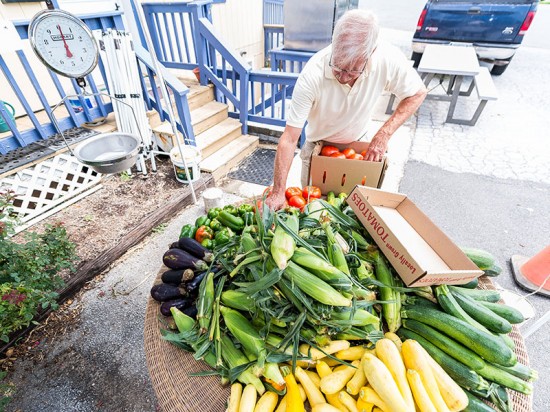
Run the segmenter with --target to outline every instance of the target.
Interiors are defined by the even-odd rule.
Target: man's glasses
[[[368,62],[368,58],[363,67],[360,71],[354,70],[348,70],[342,69],[332,64],[332,53],[329,62],[329,66],[332,70],[340,75],[343,74],[356,77],[360,76],[364,71]]]

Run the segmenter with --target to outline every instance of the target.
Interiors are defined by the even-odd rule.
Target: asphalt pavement
[[[499,91],[499,100],[489,103],[475,127],[444,124],[444,118],[448,103],[431,101],[423,104],[416,117],[410,120],[391,141],[389,153],[390,165],[383,189],[399,191],[406,194],[458,244],[484,248],[496,255],[505,271],[496,281],[501,287],[522,295],[528,293],[515,286],[508,260],[514,254],[532,256],[548,244],[550,229],[550,178],[548,164],[550,146],[547,139],[550,122],[547,97],[550,93],[547,69],[550,63],[550,51],[538,48],[522,47],[506,73],[494,79]],[[154,411],[158,408],[146,367],[143,343],[143,327],[145,307],[149,291],[167,245],[176,237],[181,226],[205,212],[201,199],[198,204],[179,213],[161,233],[154,234],[113,264],[112,269],[92,285],[73,305],[81,305],[80,323],[72,330],[60,336],[43,348],[45,358],[40,361],[19,360],[10,380],[17,388],[7,411],[43,412]],[[550,350],[548,324],[533,334],[526,341],[531,363],[539,371],[540,379],[535,385],[534,412],[550,411],[550,367],[546,358]],[[229,182],[225,187],[226,197],[228,203],[258,192],[262,187]],[[526,328],[550,308],[550,299],[539,296],[526,298],[534,308],[536,317],[521,327]],[[410,32],[386,29],[382,35],[404,49],[410,46]],[[372,128],[386,119],[380,109]],[[471,106],[467,101],[458,110],[469,111]],[[297,176],[294,172],[289,182],[295,182]]]

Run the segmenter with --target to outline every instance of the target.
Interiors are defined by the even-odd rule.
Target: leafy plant
[[[8,404],[11,400],[11,396],[13,391],[13,384],[4,381],[8,373],[4,371],[0,371],[0,412],[3,412]]]
[[[47,225],[43,233],[39,234],[33,232],[27,233],[22,243],[14,242],[9,236],[13,231],[16,221],[12,216],[13,210],[12,204],[14,197],[13,192],[0,192],[0,341],[9,341],[9,334],[21,328],[29,325],[36,314],[41,310],[49,308],[57,309],[57,290],[63,286],[64,282],[59,273],[64,269],[74,270],[73,263],[77,257],[75,251],[75,245],[69,241],[65,228],[61,224]]]
[[[156,234],[164,232],[168,225],[166,223],[162,223],[152,229],[152,232]]]
[[[132,179],[133,176],[126,171],[124,171],[119,174],[121,175],[119,175],[122,182],[126,182]]]

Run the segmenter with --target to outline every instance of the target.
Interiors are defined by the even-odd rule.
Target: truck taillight
[[[535,15],[535,11],[529,11],[519,31],[519,35],[524,35],[529,28],[533,20]]]
[[[416,31],[420,31],[421,30],[424,23],[425,18],[427,13],[427,10],[425,9],[423,9],[417,23]]]

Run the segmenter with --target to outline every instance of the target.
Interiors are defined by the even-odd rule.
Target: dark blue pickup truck
[[[490,72],[495,75],[500,75],[505,71],[520,44],[534,17],[538,6],[538,0],[428,0],[419,18],[412,46],[413,51],[412,60],[418,65],[426,44],[470,44],[475,48],[479,60],[495,64]]]

